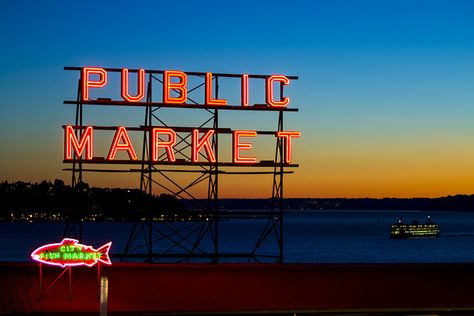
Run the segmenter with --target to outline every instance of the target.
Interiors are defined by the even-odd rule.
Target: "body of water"
[[[453,263],[474,262],[474,213],[446,212],[376,211],[290,211],[285,214],[284,225],[284,261],[290,263]],[[0,226],[0,261],[30,261],[29,254],[36,248],[44,244],[60,241],[65,227],[65,223],[40,223],[2,222]],[[220,250],[226,252],[249,252],[267,221],[230,220],[219,222]],[[114,242],[112,252],[120,253],[125,245],[133,227],[132,223],[92,223],[83,223],[83,243],[97,247],[111,240]],[[394,240],[389,238],[389,226],[401,217],[407,224],[415,219],[423,223],[429,214],[440,227],[441,235],[437,238]],[[275,241],[270,239],[262,247],[263,252],[268,246],[270,250]],[[167,239],[162,235],[155,233],[158,240],[157,247]],[[202,247],[206,247],[209,241],[204,240]],[[181,227],[190,223],[180,223]]]

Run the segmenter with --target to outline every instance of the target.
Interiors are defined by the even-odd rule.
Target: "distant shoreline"
[[[318,210],[337,211],[335,210],[354,211],[360,210],[367,211],[373,210],[412,211],[447,211],[470,212],[474,212],[474,195],[457,195],[437,198],[287,198],[283,200],[283,210]],[[263,210],[271,208],[272,203],[271,199],[219,199],[219,209],[259,209]]]
[[[82,223],[86,224],[91,223],[127,223],[148,222],[150,219],[141,218],[141,219],[129,217],[131,218],[91,218],[91,217],[80,219],[76,218],[70,219],[67,217],[62,217],[55,219],[45,219],[40,216],[30,218],[28,214],[20,214],[24,216],[19,216],[12,218],[0,218],[0,224],[17,223],[51,223],[66,224],[69,222]],[[419,213],[425,213],[431,216],[434,212],[449,213],[472,213],[472,211],[442,210],[405,210],[383,209],[361,210],[345,209],[307,209],[303,210],[297,209],[286,209],[283,212],[287,214],[295,213],[299,214],[317,212],[333,213],[342,212],[364,213],[369,212],[386,212]],[[188,222],[205,221],[208,217],[197,217],[199,216],[189,217],[188,214],[195,212],[201,214],[197,211],[190,211],[184,216],[179,216],[176,218],[165,218],[167,219],[152,218],[151,221],[156,223],[163,222]],[[247,211],[247,210],[237,209],[232,210],[219,210],[222,212],[232,213],[234,211]],[[253,211],[270,212],[269,210],[248,209],[249,212]],[[225,217],[220,220],[226,220]]]
[[[6,181],[0,183],[0,221],[19,221],[36,222],[45,221],[49,222],[60,221],[135,221],[143,220],[162,221],[196,221],[209,220],[213,215],[215,204],[209,205],[208,199],[179,199],[175,196],[164,194],[157,196],[148,194],[137,189],[103,188],[90,187],[85,183],[80,183],[72,187],[57,179],[53,182],[43,181],[39,183],[15,182],[10,183]],[[456,195],[436,198],[285,198],[282,202],[282,210],[319,211],[413,211],[474,212],[474,195]],[[218,210],[244,210],[264,211],[278,208],[278,203],[269,198],[224,198],[217,201]]]

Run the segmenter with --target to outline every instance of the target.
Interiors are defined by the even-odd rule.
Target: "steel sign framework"
[[[125,130],[142,133],[140,149],[135,142],[136,150],[141,149],[141,156],[133,157],[128,150],[130,159],[107,159],[74,153],[63,162],[72,166],[63,170],[71,171],[73,187],[83,181],[83,174],[87,172],[134,172],[140,174],[140,189],[149,194],[160,191],[192,203],[192,208],[197,216],[190,220],[181,222],[166,219],[157,221],[150,218],[134,223],[127,242],[120,256],[122,261],[173,262],[209,262],[236,261],[259,262],[283,262],[283,221],[284,175],[292,173],[297,164],[291,162],[291,136],[284,129],[284,112],[298,112],[297,108],[288,107],[289,99],[284,96],[284,85],[299,77],[290,76],[248,75],[221,73],[185,72],[186,78],[194,79],[194,85],[183,92],[183,79],[176,74],[167,74],[166,70],[150,70],[128,69],[126,75],[136,75],[145,79],[141,82],[137,80],[136,96],[128,94],[128,84],[123,91],[123,70],[118,68],[100,68],[106,72],[98,72],[90,88],[101,88],[107,81],[107,74],[122,73],[122,100],[113,100],[109,98],[90,99],[83,67],[67,67],[63,69],[80,73],[76,100],[65,100],[64,104],[75,105],[75,125],[71,127],[76,139],[84,141],[88,127],[98,131],[117,130],[117,127],[84,125],[84,113],[89,106],[143,107],[144,113],[143,125],[127,126]],[[220,125],[220,117],[224,111],[266,111],[277,113],[276,129],[272,130],[256,130],[255,135],[275,136],[274,159],[256,161],[252,163],[236,163],[235,153],[232,161],[223,161],[219,154],[220,137],[232,135],[235,141],[240,139],[236,132]],[[226,211],[219,208],[219,178],[228,175],[269,175],[273,176],[271,203],[270,210],[250,211]],[[261,229],[247,252],[222,250],[222,223],[232,220],[240,221],[245,220],[259,221]],[[181,111],[185,109],[194,109],[205,113],[206,117],[196,126],[174,126],[166,121],[166,115],[161,115],[164,110]],[[242,103],[238,105],[226,105],[219,97],[220,81],[229,78],[242,79]],[[248,79],[265,81],[267,90],[266,104],[249,105],[248,92]],[[168,150],[159,154],[154,146],[158,140],[166,148],[166,135],[161,134],[154,138],[155,129],[171,130],[176,138],[173,144],[175,160],[171,162]],[[82,225],[80,221],[76,223],[68,223],[64,236],[82,238]],[[207,199],[198,199],[192,191],[196,186],[207,183]],[[277,99],[268,92],[275,84],[279,87]],[[205,103],[198,102],[195,94],[204,90]],[[232,147],[245,153],[247,145],[243,142]],[[191,177],[191,181],[181,184],[183,172]],[[158,95],[168,89],[168,96],[165,91],[161,101]],[[208,149],[205,142],[206,131],[208,135]],[[126,138],[122,138],[122,148],[126,145]],[[199,144],[199,133],[204,133]],[[119,171],[116,166],[124,166]],[[209,158],[213,152],[216,157]],[[173,83],[170,78],[175,75]]]

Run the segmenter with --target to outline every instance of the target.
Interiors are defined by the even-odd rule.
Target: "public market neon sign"
[[[61,243],[54,243],[45,245],[38,248],[32,252],[31,257],[32,259],[41,263],[63,267],[84,265],[90,267],[98,263],[101,263],[111,265],[109,254],[108,255],[112,242],[107,243],[97,249],[95,249],[91,246],[80,244],[78,240],[68,238],[64,238]]]
[[[84,160],[89,161],[94,160],[94,126],[79,126],[65,125],[64,129],[64,161],[70,161],[80,157]],[[167,127],[149,127],[150,149],[150,159],[152,163],[164,162],[169,163],[176,163],[175,148],[177,137],[176,131]],[[192,105],[186,104],[188,98],[188,76],[185,72],[174,70],[165,70],[162,74],[162,106]],[[283,75],[267,75],[265,79],[265,106],[258,109],[283,110],[290,104],[290,98],[283,95],[283,87],[290,84],[290,79]],[[191,136],[191,163],[200,163],[199,156],[205,156],[208,163],[216,163],[216,156],[212,144],[212,139],[217,130],[195,128],[190,130]],[[257,158],[249,155],[248,152],[254,147],[251,138],[257,137],[257,130],[232,130],[232,164],[257,164]],[[137,77],[135,93],[130,93],[130,71],[126,67],[121,70],[121,97],[126,105],[130,106],[144,104],[143,100],[146,93],[145,77],[146,69],[132,70]],[[90,90],[105,88],[108,83],[108,73],[106,69],[98,67],[82,67],[81,72],[81,102],[90,102]],[[127,154],[130,161],[139,160],[126,126],[117,126],[107,155],[104,159],[110,162],[114,161],[118,152],[123,152]],[[207,71],[204,82],[204,107],[212,109],[228,107],[228,99],[213,97],[213,74]],[[292,152],[293,140],[300,137],[301,133],[297,131],[276,131],[274,137],[282,141],[284,148],[284,158],[283,163],[288,164],[292,163]],[[249,75],[243,73],[240,77],[241,93],[240,107],[250,108],[249,95]],[[280,98],[275,97],[275,86],[280,87]],[[111,99],[102,97],[102,101]],[[166,160],[159,159],[166,156]]]
[[[163,104],[185,104],[187,99],[187,86],[188,82],[186,73],[181,71],[171,70],[165,70],[163,73]],[[102,88],[106,86],[108,82],[107,72],[104,68],[92,67],[84,67],[81,74],[82,82],[81,89],[83,101],[89,101],[89,90],[93,88]],[[137,94],[131,95],[129,91],[129,70],[125,67],[121,72],[121,96],[124,101],[135,103],[141,102],[145,96],[145,69],[139,69],[137,76]],[[280,83],[283,85],[289,85],[290,81],[287,76],[279,75],[271,75],[266,78],[266,89],[265,93],[267,106],[278,108],[287,107],[290,102],[290,97],[284,97],[280,100],[276,100],[274,96],[275,83]],[[213,99],[212,79],[213,75],[210,71],[205,74],[205,104],[211,106],[226,106],[228,103],[226,99]],[[249,106],[249,74],[241,74],[241,106]],[[176,97],[171,96],[171,91],[177,91],[180,95]],[[91,78],[91,75],[95,75],[98,79]]]

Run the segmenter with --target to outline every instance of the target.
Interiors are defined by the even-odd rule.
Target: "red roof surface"
[[[315,311],[358,310],[380,311],[385,310],[470,310],[474,316],[474,265],[325,265],[231,264],[122,264],[116,263],[109,267],[103,267],[103,275],[107,275],[109,282],[108,311],[133,314],[148,313],[200,312],[204,313],[221,312]],[[39,299],[39,264],[13,264],[0,264],[0,313],[99,313],[97,268],[77,267],[72,268],[72,299],[68,299],[68,280],[67,273],[47,292]],[[43,290],[62,272],[61,267],[43,267]]]

